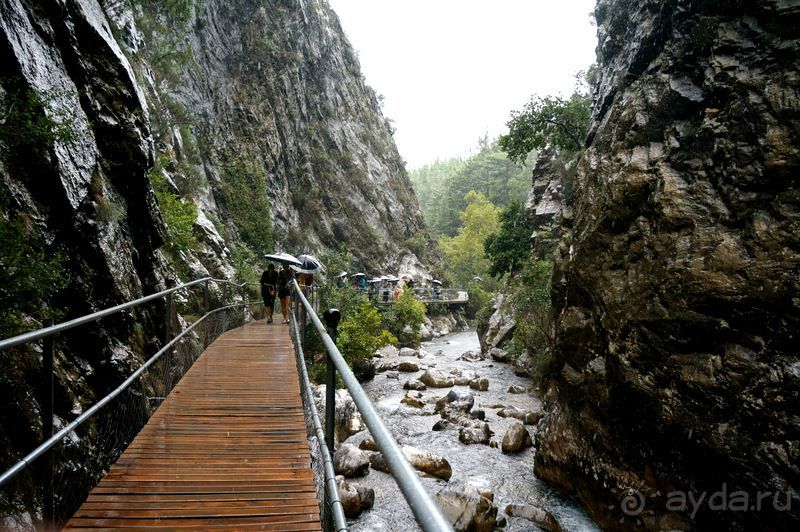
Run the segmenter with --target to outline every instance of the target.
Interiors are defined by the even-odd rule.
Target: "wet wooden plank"
[[[261,320],[227,332],[209,346],[172,392],[66,525],[65,529],[85,528],[142,530],[156,528],[180,529],[185,528],[224,529],[321,530],[299,384],[288,327],[278,324],[268,326]]]

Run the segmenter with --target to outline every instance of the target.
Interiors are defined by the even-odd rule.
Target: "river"
[[[453,369],[474,372],[489,379],[489,391],[480,392],[465,386],[453,386],[456,391],[475,395],[475,409],[484,409],[488,423],[495,434],[492,438],[500,442],[507,428],[516,420],[497,417],[497,404],[531,410],[540,408],[539,400],[531,394],[507,394],[510,385],[530,387],[530,380],[515,375],[511,365],[487,360],[469,362],[456,359],[466,351],[481,352],[477,335],[474,330],[450,334],[423,344],[421,348],[428,354],[419,360],[420,371],[413,373],[379,372],[373,380],[363,385],[387,426],[401,445],[409,445],[445,457],[453,467],[451,481],[461,480],[482,490],[494,492],[499,518],[503,516],[509,520],[505,529],[510,532],[536,530],[535,525],[524,519],[504,516],[503,507],[511,503],[533,504],[550,512],[565,531],[595,531],[599,530],[578,505],[548,486],[533,474],[534,452],[532,448],[515,455],[503,454],[500,449],[482,445],[463,445],[458,438],[458,430],[452,428],[437,432],[430,430],[440,416],[420,415],[422,410],[399,403],[406,392],[402,387],[406,380],[421,375],[426,366],[449,372]],[[375,506],[349,523],[352,531],[391,531],[402,532],[419,529],[398,487],[390,475],[372,469],[366,477],[354,481],[375,490]],[[430,493],[435,494],[446,482],[424,475],[421,480]],[[442,397],[450,390],[429,388],[422,395]],[[529,431],[535,439],[535,428],[528,426]]]

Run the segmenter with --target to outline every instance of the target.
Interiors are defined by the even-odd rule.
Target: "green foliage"
[[[398,343],[402,346],[414,347],[419,345],[420,340],[419,335],[419,331],[426,315],[426,308],[425,304],[415,298],[411,290],[403,290],[398,299],[393,305],[387,306],[383,314],[383,320],[385,328],[398,338]],[[406,330],[407,326],[410,330]]]
[[[47,318],[55,316],[49,305],[51,298],[67,285],[68,279],[67,255],[60,249],[50,249],[27,227],[24,217],[11,214],[7,211],[6,190],[0,185],[0,269],[0,338],[10,337],[23,332],[27,329],[24,318],[29,317],[41,323]]]
[[[110,223],[121,219],[125,212],[124,208],[108,196],[103,176],[99,171],[96,171],[91,178],[89,189],[94,200],[95,206],[96,217],[99,222]]]
[[[359,364],[370,360],[375,350],[387,345],[397,343],[397,338],[388,331],[382,328],[381,314],[369,301],[363,300],[354,311],[344,315],[339,327],[339,332],[337,340],[337,345],[348,364],[354,369]]]
[[[259,164],[253,160],[242,157],[223,162],[223,181],[219,191],[223,205],[237,228],[242,240],[253,250],[257,253],[263,253],[273,248],[272,229],[270,219],[270,204],[266,189],[266,179]]]
[[[514,200],[499,215],[500,226],[498,232],[490,235],[484,242],[484,248],[490,262],[489,274],[495,277],[499,277],[506,273],[518,271],[523,265],[531,259],[530,237],[534,228],[526,215],[525,210],[521,202]]]
[[[526,104],[523,111],[513,111],[508,123],[509,133],[499,138],[499,147],[507,153],[510,159],[517,162],[524,162],[533,149],[540,149],[550,144],[565,152],[574,152],[582,149],[587,133],[590,119],[590,98],[587,93],[575,92],[567,101],[559,97],[533,98]]]
[[[144,52],[157,78],[172,88],[179,86],[185,70],[196,65],[188,37],[192,15],[197,0],[131,0],[132,4],[138,4],[141,9],[135,9],[137,27],[143,32],[145,45]]]
[[[245,245],[238,243],[234,243],[231,248],[230,260],[235,270],[235,279],[237,283],[259,283],[261,273],[257,268],[259,261],[255,253]]]
[[[462,223],[455,237],[440,237],[440,245],[446,257],[447,265],[452,282],[457,286],[465,286],[469,284],[474,276],[488,277],[489,261],[485,254],[483,244],[487,237],[498,230],[498,215],[499,209],[494,205],[482,194],[471,190],[465,197],[467,208],[458,216]]]
[[[489,291],[480,283],[473,282],[468,285],[467,289],[469,300],[466,309],[466,317],[469,319],[480,319],[484,317],[487,319],[491,313],[491,300],[494,294]]]
[[[540,366],[537,370],[537,377],[544,377],[548,370],[553,340],[552,319],[551,290],[552,262],[545,260],[526,262],[519,275],[513,278],[509,286],[509,292],[513,315],[517,323],[510,351],[517,355],[528,349],[540,362]]]
[[[11,78],[1,78],[0,83],[4,91],[0,91],[0,151],[5,158],[23,146],[47,146],[57,142],[67,143],[72,142],[77,138],[79,131],[71,116],[71,110],[54,104],[61,96],[56,90],[40,91],[24,87],[21,79]]]
[[[410,172],[410,176],[426,221],[436,235],[454,236],[458,228],[458,213],[466,208],[465,195],[472,190],[481,193],[497,206],[505,206],[513,199],[523,201],[527,196],[530,185],[530,166],[517,166],[499,149],[497,143],[484,138],[479,143],[478,152],[465,160],[459,158],[436,162],[432,164]]]
[[[149,173],[150,180],[153,186],[161,214],[167,227],[167,246],[173,253],[189,251],[196,243],[192,228],[197,216],[197,206],[191,202],[185,201],[171,191],[164,173],[164,166],[168,161],[165,155],[157,159],[156,163]]]

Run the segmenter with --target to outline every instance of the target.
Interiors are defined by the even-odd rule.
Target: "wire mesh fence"
[[[97,324],[82,327],[56,340],[51,373],[24,394],[22,389],[13,397],[1,397],[9,408],[30,410],[17,421],[33,425],[19,430],[31,432],[21,441],[14,441],[12,429],[4,429],[1,439],[15,443],[16,451],[3,453],[0,473],[21,459],[22,455],[66,426],[109,392],[116,389],[147,359],[162,348],[167,335],[172,338],[190,328],[128,385],[101,408],[0,488],[0,529],[29,530],[57,529],[67,521],[102,477],[114,473],[112,466],[210,342],[226,331],[260,315],[260,304],[254,302],[252,287],[202,287],[184,294],[177,293],[167,320],[163,316],[171,307],[163,302],[138,307]],[[39,342],[16,347],[3,353],[6,359],[47,359],[47,346]],[[121,484],[120,490],[131,489]]]

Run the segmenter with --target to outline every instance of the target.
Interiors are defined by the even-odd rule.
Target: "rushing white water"
[[[462,393],[470,393],[475,396],[475,409],[485,410],[487,422],[495,433],[494,439],[501,441],[506,429],[516,420],[497,417],[497,405],[514,406],[521,409],[535,410],[540,408],[539,400],[531,394],[507,394],[510,385],[531,386],[530,380],[515,375],[511,365],[487,360],[471,362],[455,360],[464,352],[470,350],[478,352],[480,348],[475,330],[448,335],[423,345],[422,349],[429,354],[420,361],[421,370],[414,373],[381,373],[364,386],[387,426],[401,445],[409,445],[443,456],[450,462],[453,472],[451,481],[460,480],[495,494],[495,504],[499,507],[498,517],[505,516],[503,510],[507,504],[516,503],[532,504],[551,512],[565,531],[594,531],[599,530],[576,503],[560,494],[535,477],[533,470],[534,449],[511,455],[502,453],[500,449],[482,445],[465,445],[458,441],[458,430],[453,428],[437,432],[430,430],[440,416],[420,415],[421,410],[399,403],[406,391],[401,388],[406,380],[421,375],[423,367],[433,366],[446,372],[457,368],[463,371],[473,371],[489,380],[489,391],[481,392],[462,386],[452,387]],[[398,487],[390,475],[371,470],[367,477],[355,480],[358,484],[374,488],[376,495],[374,508],[349,524],[354,531],[399,531],[419,530]],[[508,518],[507,531],[537,530],[534,524],[524,518]],[[445,481],[425,476],[421,479],[429,492],[434,494],[445,485]],[[429,389],[423,392],[424,398],[444,396],[450,389]],[[535,442],[535,429],[528,427],[533,436]]]

